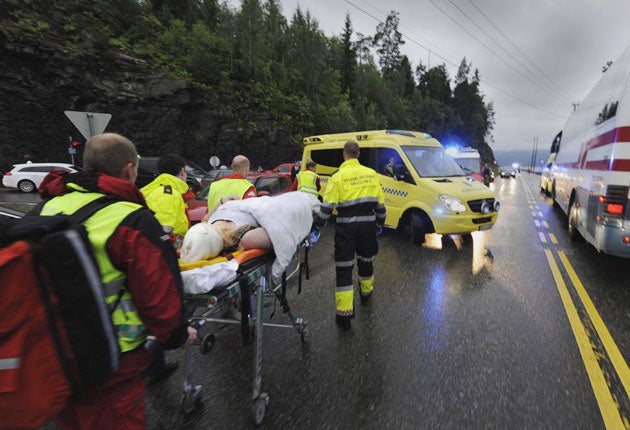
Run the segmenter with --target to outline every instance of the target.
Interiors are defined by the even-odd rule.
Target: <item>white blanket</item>
[[[298,245],[309,234],[313,221],[312,212],[320,202],[311,194],[295,191],[271,197],[265,196],[243,200],[228,201],[223,206],[227,208],[239,210],[250,214],[267,232],[272,242],[276,258],[272,266],[272,274],[274,281],[278,281],[290,263]]]
[[[235,280],[237,276],[237,271],[239,266],[237,260],[230,260],[230,261],[213,264],[181,272],[183,283],[183,289],[186,294],[200,294],[210,292],[214,287],[224,286]]]

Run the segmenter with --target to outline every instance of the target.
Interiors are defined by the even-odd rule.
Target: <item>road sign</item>
[[[209,160],[209,164],[214,168],[215,168],[220,165],[220,159],[216,156],[211,156]]]
[[[96,113],[72,111],[64,111],[65,114],[85,138],[88,139],[95,135],[103,133],[110,120],[112,115],[107,113]]]

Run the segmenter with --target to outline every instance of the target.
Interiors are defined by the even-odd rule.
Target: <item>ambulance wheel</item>
[[[582,237],[578,230],[578,209],[576,204],[572,200],[569,207],[568,215],[567,228],[570,240],[573,241],[581,241]]]
[[[252,410],[253,417],[255,425],[258,426],[263,422],[264,416],[266,412],[266,401],[264,397],[260,397],[255,399],[253,403]]]
[[[406,221],[404,231],[405,235],[410,242],[414,244],[422,244],[425,239],[425,225],[423,218],[419,213],[415,212],[410,212],[406,217]]]
[[[213,347],[215,342],[215,338],[213,334],[206,334],[202,339],[200,346],[200,352],[205,355],[208,355],[211,351]]]

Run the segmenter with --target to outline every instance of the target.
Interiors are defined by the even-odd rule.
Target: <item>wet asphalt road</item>
[[[565,217],[538,191],[538,176],[524,174],[515,179],[497,179],[492,186],[503,207],[493,230],[474,234],[472,244],[460,240],[428,236],[425,246],[410,245],[391,230],[382,235],[379,255],[375,263],[375,292],[372,302],[363,308],[355,296],[356,317],[350,332],[339,332],[334,323],[334,272],[332,234],[334,226],[328,226],[310,256],[311,276],[298,296],[295,279],[289,282],[289,298],[293,312],[310,322],[304,345],[295,331],[270,327],[264,328],[262,387],[270,398],[262,429],[384,429],[451,428],[588,429],[605,428],[598,402],[545,254],[565,253],[623,357],[630,357],[630,296],[627,279],[630,274],[628,260],[599,254],[588,244],[570,242],[564,229]],[[147,425],[149,429],[203,429],[252,428],[251,407],[253,364],[253,345],[242,346],[239,326],[208,325],[202,333],[215,333],[216,345],[207,357],[194,350],[194,381],[204,386],[203,408],[186,417],[177,412],[182,391],[184,355],[179,351],[167,352],[167,360],[178,360],[182,366],[169,380],[148,388]],[[606,380],[627,427],[630,401],[613,367],[600,357]],[[288,319],[278,307],[272,323],[288,323]],[[588,320],[573,291],[579,314]]]

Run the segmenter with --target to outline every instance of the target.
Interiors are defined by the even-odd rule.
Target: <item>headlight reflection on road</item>
[[[444,267],[440,265],[432,270],[422,311],[422,315],[426,318],[429,328],[428,337],[431,349],[436,350],[442,349],[443,340],[447,338],[440,330],[447,330],[448,326],[443,323],[443,316],[445,303],[446,283],[446,277]]]

